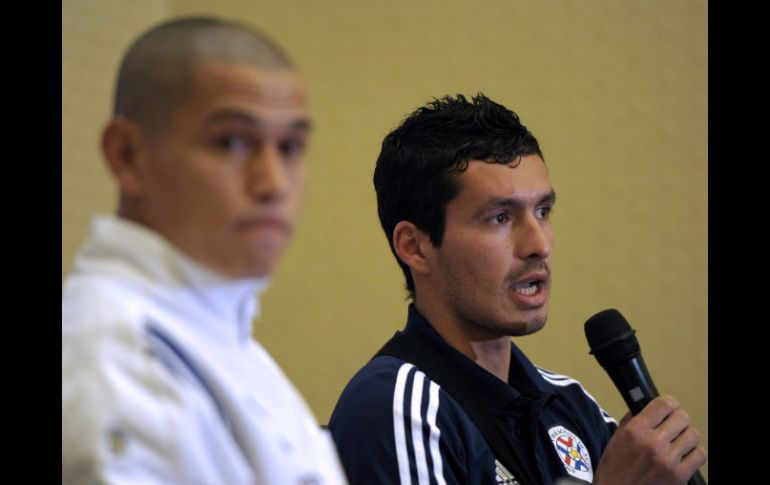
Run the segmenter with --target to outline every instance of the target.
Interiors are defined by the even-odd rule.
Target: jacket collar
[[[554,394],[533,364],[512,341],[508,384],[502,381],[448,344],[411,303],[408,309],[408,319],[404,335],[418,335],[422,340],[431,345],[447,359],[457,374],[457,379],[464,382],[464,392],[477,396],[477,402],[488,411],[500,414],[510,411],[521,410],[532,406],[541,407],[553,398]]]
[[[107,273],[132,280],[148,291],[185,313],[202,311],[211,315],[218,325],[235,326],[233,330],[217,329],[228,333],[234,331],[239,339],[248,339],[251,335],[253,319],[260,314],[259,297],[269,284],[269,278],[229,279],[197,263],[177,249],[159,234],[142,225],[116,216],[101,215],[94,218],[91,225],[91,237],[81,249],[75,262],[74,272]]]

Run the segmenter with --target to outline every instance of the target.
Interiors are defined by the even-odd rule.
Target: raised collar
[[[270,278],[254,278],[234,279],[226,278],[192,260],[157,233],[137,223],[116,216],[100,215],[94,218],[91,224],[91,238],[85,243],[76,260],[73,272],[82,271],[111,274],[133,279],[141,284],[155,296],[166,300],[171,306],[191,315],[204,311],[216,325],[234,325],[235,334],[240,339],[250,339],[253,319],[260,313],[259,296],[268,286]],[[224,327],[217,331],[229,333]]]
[[[554,393],[545,382],[537,369],[517,346],[511,341],[511,357],[508,383],[503,382],[499,378],[480,366],[448,344],[411,303],[408,309],[408,318],[404,334],[415,333],[434,347],[449,361],[456,373],[457,379],[464,381],[463,391],[481,398],[475,400],[490,412],[498,414],[529,408],[533,403],[539,408],[553,397]]]

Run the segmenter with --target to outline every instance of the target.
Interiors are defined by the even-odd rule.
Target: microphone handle
[[[705,480],[702,476],[699,470],[696,470],[696,471],[692,477],[688,480],[687,485],[707,485],[706,481]]]
[[[653,399],[659,395],[647,369],[640,352],[623,364],[605,367],[613,382],[618,389],[632,414],[636,415]],[[687,485],[708,485],[697,469],[692,477],[688,480]]]
[[[657,390],[650,376],[640,352],[629,360],[620,364],[610,365],[606,366],[605,369],[620,392],[626,404],[633,415],[637,414],[653,399],[659,395]]]

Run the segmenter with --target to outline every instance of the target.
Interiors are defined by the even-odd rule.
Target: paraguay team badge
[[[572,476],[592,483],[593,475],[590,456],[587,449],[577,435],[562,426],[556,426],[551,428],[548,432],[557,454],[566,470]]]

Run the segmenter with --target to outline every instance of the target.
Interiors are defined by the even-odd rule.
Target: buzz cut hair
[[[113,115],[124,117],[136,123],[147,135],[157,135],[165,129],[173,112],[192,92],[194,67],[205,61],[251,64],[269,71],[294,70],[294,64],[285,52],[268,36],[252,27],[230,20],[207,16],[198,16],[173,19],[157,25],[139,36],[130,46],[123,57],[118,73],[114,98]]]

